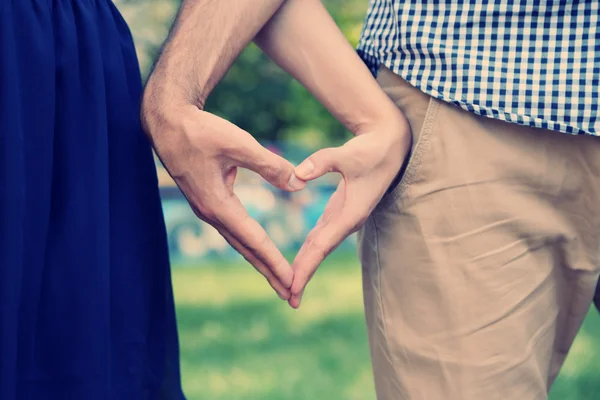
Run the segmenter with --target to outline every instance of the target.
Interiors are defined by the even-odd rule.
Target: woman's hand
[[[397,176],[410,149],[412,138],[409,123],[398,110],[392,122],[384,122],[377,126],[369,127],[358,132],[355,137],[339,148],[329,148],[318,151],[305,160],[296,168],[295,173],[300,179],[307,181],[316,179],[329,172],[337,172],[342,175],[342,179],[336,191],[331,197],[322,216],[307,237],[305,242],[293,262],[294,280],[291,289],[292,296],[289,302],[293,308],[299,307],[304,289],[320,264],[346,237],[360,229],[385,193],[393,179]]]

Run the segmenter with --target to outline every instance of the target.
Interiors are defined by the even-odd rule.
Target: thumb
[[[291,192],[301,190],[306,186],[306,182],[297,178],[294,172],[294,165],[284,158],[257,144],[252,150],[251,155],[242,166],[251,170],[257,173],[267,181],[280,189]]]
[[[328,148],[317,151],[295,168],[294,172],[297,177],[304,181],[314,180],[324,175],[329,172],[341,172],[342,154],[341,148]]]

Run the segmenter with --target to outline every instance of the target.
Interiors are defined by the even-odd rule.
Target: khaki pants
[[[478,116],[427,96],[384,68],[378,77],[379,83],[409,119],[414,137],[411,157],[400,183],[387,194],[359,233],[359,252],[363,268],[365,307],[378,400],[511,400],[545,399],[592,301],[600,269],[600,138],[570,135],[511,124]]]

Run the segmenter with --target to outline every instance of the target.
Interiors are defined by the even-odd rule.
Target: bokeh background
[[[180,334],[183,383],[188,399],[239,400],[375,400],[362,303],[360,268],[355,255],[355,240],[351,237],[324,263],[308,288],[301,309],[295,312],[278,298],[263,279],[231,249],[217,233],[196,218],[166,172],[157,161],[165,215],[168,229]],[[310,94],[266,58],[255,45],[249,45],[208,100],[207,109],[231,121],[255,135],[263,144],[297,164],[317,148],[342,144],[350,136]],[[235,189],[252,216],[259,221],[290,260],[321,212],[337,181],[336,177],[323,178],[298,194],[283,193],[265,184],[252,173],[239,173]],[[600,315],[592,308],[551,394],[551,400],[600,400]],[[114,0],[130,26],[136,42],[142,73],[145,79],[165,37],[179,4],[179,0]],[[367,0],[323,0],[325,4],[351,43],[356,45],[367,6]]]

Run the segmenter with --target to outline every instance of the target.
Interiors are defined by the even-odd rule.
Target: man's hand
[[[410,144],[408,124],[397,108],[380,88],[319,0],[266,0],[258,2],[247,0],[183,0],[174,25],[146,86],[142,114],[146,129],[159,156],[200,218],[210,223],[265,276],[282,297],[287,298],[292,281],[296,296],[289,301],[298,307],[300,292],[322,259],[351,232],[357,229],[381,197],[400,167]],[[202,111],[206,99],[240,52],[253,38],[266,53],[311,92],[337,119],[358,136],[343,147],[320,152],[309,158],[315,165],[313,173],[297,172],[299,177],[311,180],[333,169],[343,174],[344,181],[332,199],[325,215],[297,256],[295,263],[296,279],[284,258],[257,223],[250,219],[231,189],[238,166],[254,170],[278,187],[288,190],[301,189],[305,183],[291,180],[294,175],[292,165],[264,149],[247,133],[221,119]]]
[[[195,213],[218,230],[228,242],[262,273],[282,298],[289,299],[293,273],[288,263],[257,222],[250,218],[233,191],[233,184],[238,166],[251,169],[282,190],[299,190],[306,183],[293,180],[293,165],[265,149],[248,133],[226,121],[203,111],[205,101],[237,56],[282,4],[283,0],[265,0],[258,3],[248,0],[183,0],[174,24],[146,85],[142,107],[142,119],[146,130],[160,159],[188,200]]]
[[[293,263],[295,273],[290,302],[291,307],[299,307],[302,291],[312,275],[323,260],[342,240],[361,226],[381,198],[400,169],[410,147],[411,136],[408,122],[398,108],[384,92],[344,36],[319,0],[286,0],[254,39],[264,52],[312,93],[346,128],[357,136],[342,147],[322,150],[314,154],[296,169],[296,175],[303,180],[312,180],[332,171],[341,173],[343,178],[316,227],[312,230]]]
[[[337,172],[342,175],[342,179],[336,191],[331,197],[322,216],[307,237],[305,242],[293,262],[294,278],[291,290],[292,296],[289,301],[290,305],[295,308],[299,307],[304,288],[323,260],[349,235],[360,229],[383,195],[394,178],[398,174],[411,146],[411,134],[408,122],[399,111],[392,115],[394,122],[384,124],[362,132],[341,147],[324,149],[313,154],[296,168],[295,173],[300,179],[307,181],[315,179],[329,172]]]
[[[293,273],[289,264],[259,224],[250,217],[233,190],[233,185],[238,167],[247,168],[259,174],[269,182],[282,190],[293,191],[303,188],[306,183],[295,178],[293,165],[260,145],[251,135],[234,125],[214,115],[203,111],[192,105],[155,108],[151,100],[145,100],[143,111],[144,125],[162,162],[182,191],[197,216],[211,225],[266,278],[282,299],[289,300]]]

